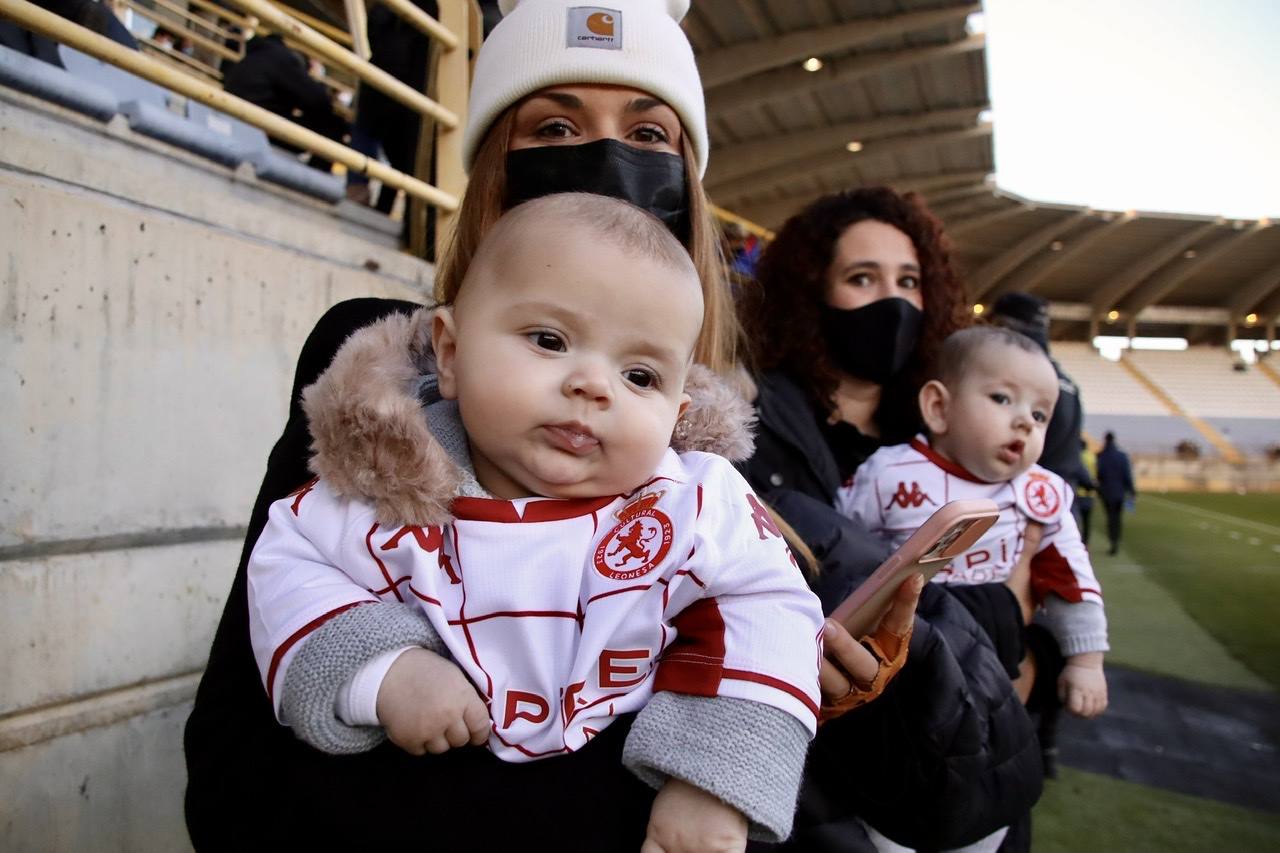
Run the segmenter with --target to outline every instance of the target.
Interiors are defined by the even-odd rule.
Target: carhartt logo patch
[[[618,10],[599,7],[572,7],[567,10],[567,47],[582,47],[617,50],[622,49],[622,13]]]

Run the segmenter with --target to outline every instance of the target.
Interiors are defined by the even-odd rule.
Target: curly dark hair
[[[915,193],[900,194],[887,187],[868,187],[823,196],[787,221],[764,252],[757,269],[758,290],[746,312],[755,366],[760,369],[781,369],[802,386],[820,411],[832,412],[831,397],[838,384],[838,374],[819,331],[819,308],[825,303],[828,273],[837,240],[851,224],[874,219],[899,229],[911,239],[920,263],[924,318],[920,341],[901,378],[885,387],[876,421],[884,433],[891,424],[915,423],[915,395],[944,338],[968,324],[967,297],[963,285],[952,266],[942,225]]]

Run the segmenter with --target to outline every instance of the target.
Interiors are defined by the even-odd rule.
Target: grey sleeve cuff
[[[362,666],[383,652],[407,646],[420,646],[448,657],[445,646],[425,615],[413,605],[397,603],[369,603],[352,608],[326,622],[307,638],[293,659],[285,675],[281,705],[282,715],[300,739],[319,750],[332,754],[351,754],[371,750],[386,738],[380,726],[348,726],[335,715],[335,702],[338,691]]]
[[[1091,601],[1069,602],[1056,595],[1048,595],[1045,600],[1041,619],[1057,641],[1063,655],[1068,656],[1090,652],[1109,650],[1106,615],[1103,606]]]
[[[748,817],[750,839],[771,842],[782,841],[790,835],[810,734],[805,726],[789,714],[759,702],[727,697],[700,697],[661,691],[638,713],[624,747],[623,764],[651,787],[659,788],[673,775],[719,798]]]

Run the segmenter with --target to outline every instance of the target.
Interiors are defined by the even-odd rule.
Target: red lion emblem
[[[616,515],[619,522],[600,542],[595,552],[594,563],[596,570],[605,577],[617,580],[630,580],[645,575],[661,562],[669,551],[673,536],[672,526],[668,516],[655,507],[663,492],[644,494],[623,507]]]
[[[1046,519],[1050,518],[1056,514],[1060,505],[1060,498],[1055,487],[1045,475],[1032,472],[1024,488],[1024,496],[1029,512],[1036,517]]]

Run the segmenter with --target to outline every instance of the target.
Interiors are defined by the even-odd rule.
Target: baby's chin
[[[999,482],[1014,479],[1027,471],[1034,464],[1030,461],[1022,460],[1012,463],[1003,463],[997,460],[988,461],[984,460],[979,464],[971,465],[964,462],[960,463],[964,468],[979,478],[987,482]]]
[[[595,498],[614,495],[628,494],[647,482],[647,478],[640,479],[611,477],[605,478],[589,477],[559,476],[551,472],[546,472],[535,481],[521,483],[530,493],[556,499],[578,499]]]

